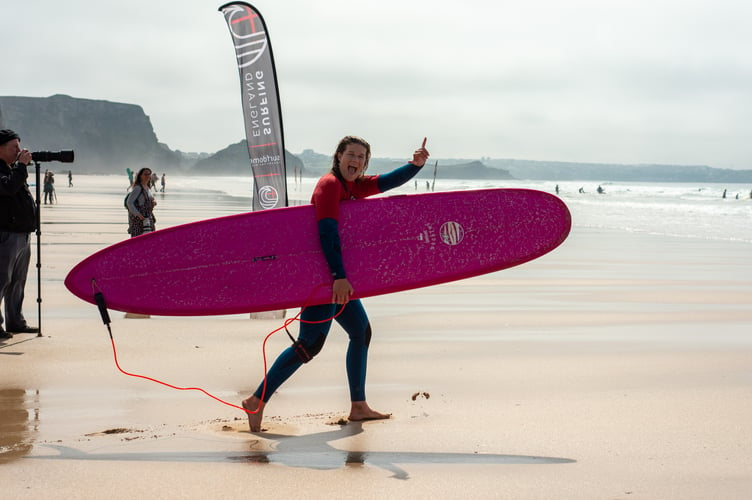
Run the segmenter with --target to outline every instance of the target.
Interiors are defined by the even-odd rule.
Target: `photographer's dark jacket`
[[[36,230],[36,219],[35,202],[30,192],[27,184],[28,172],[26,166],[18,163],[12,168],[0,159],[0,231],[30,233]]]

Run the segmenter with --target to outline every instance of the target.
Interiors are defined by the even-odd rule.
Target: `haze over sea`
[[[568,181],[564,182],[508,180],[484,181],[436,179],[435,191],[444,191],[489,188],[528,188],[554,193],[558,183],[560,196],[568,206],[572,214],[574,227],[624,231],[691,238],[745,242],[752,243],[752,200],[750,196],[752,185],[734,184],[666,183],[631,183],[611,182],[600,184],[606,192],[597,194],[598,185],[588,181]],[[195,189],[218,191],[235,197],[246,197],[250,208],[252,195],[250,173],[248,177],[173,177],[167,179],[168,190]],[[290,205],[308,203],[316,178],[304,178],[297,184],[289,177],[288,186]],[[387,194],[426,193],[426,180],[420,179],[416,182],[411,182]],[[581,187],[585,193],[578,193]]]

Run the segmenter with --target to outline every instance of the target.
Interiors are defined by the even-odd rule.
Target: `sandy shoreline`
[[[124,189],[99,177],[77,176],[75,189],[58,188],[59,205],[44,208],[42,218],[43,338],[23,334],[0,344],[0,475],[4,498],[184,498],[240,496],[334,498],[366,497],[441,498],[746,498],[752,486],[752,343],[752,287],[749,244],[598,231],[575,226],[569,241],[550,255],[512,270],[445,285],[365,300],[374,331],[369,371],[369,400],[374,408],[394,413],[390,421],[340,425],[348,407],[343,358],[346,342],[340,329],[334,330],[322,354],[287,383],[269,404],[264,434],[250,435],[244,415],[199,393],[175,391],[118,373],[107,334],[95,308],[70,295],[61,283],[72,265],[99,248],[125,238]],[[114,311],[112,327],[122,368],[184,386],[200,386],[237,405],[262,375],[261,341],[281,322],[242,317],[125,319]],[[204,193],[197,206],[191,193],[168,192],[156,210],[161,226],[238,212],[238,199],[221,199]],[[32,267],[27,287],[26,318],[36,324],[36,278]],[[288,342],[283,331],[268,342],[272,359]]]

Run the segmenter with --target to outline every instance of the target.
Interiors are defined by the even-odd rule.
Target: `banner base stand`
[[[279,310],[275,311],[266,311],[262,312],[250,313],[250,319],[264,320],[269,319],[276,319],[274,320],[283,319],[286,317],[286,310]]]
[[[152,316],[136,313],[125,312],[124,318],[129,319],[148,319]]]

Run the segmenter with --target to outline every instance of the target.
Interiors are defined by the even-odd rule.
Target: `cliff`
[[[150,166],[161,171],[178,168],[181,164],[181,155],[169,149],[166,145],[159,143],[149,118],[140,106],[99,100],[80,99],[64,95],[55,95],[47,98],[0,96],[0,127],[14,129],[21,137],[23,146],[33,151],[55,151],[72,149],[75,153],[75,162],[69,166],[74,172],[87,173],[121,173],[128,167],[135,170],[143,166]],[[57,164],[49,168],[59,169]]]

